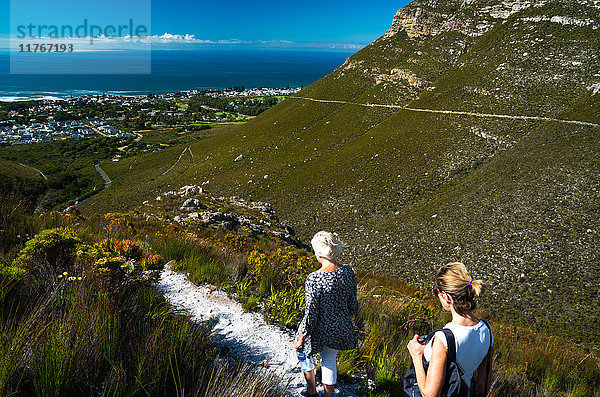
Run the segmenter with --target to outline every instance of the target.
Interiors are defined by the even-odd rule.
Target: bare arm
[[[440,397],[445,376],[447,353],[447,349],[438,338],[434,339],[433,346],[433,351],[427,374],[423,365],[423,355],[424,345],[419,345],[416,334],[407,346],[413,360],[413,364],[415,368],[417,383],[423,397]]]

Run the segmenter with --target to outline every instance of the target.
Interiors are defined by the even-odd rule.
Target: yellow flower
[[[68,274],[68,272],[65,272],[64,271],[63,276],[67,276]]]
[[[78,277],[78,280],[81,281],[82,279],[82,277]]]
[[[62,273],[61,275],[58,275],[58,277],[59,279],[63,277]]]

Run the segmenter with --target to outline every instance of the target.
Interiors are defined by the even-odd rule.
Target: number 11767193
[[[31,53],[35,52],[35,53],[39,52],[43,53],[50,52],[60,53],[65,52],[73,52],[74,48],[73,49],[73,44],[42,44],[37,43],[33,44],[19,44],[19,52]]]

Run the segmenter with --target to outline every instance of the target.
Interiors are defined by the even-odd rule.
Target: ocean
[[[93,94],[141,95],[151,93],[156,94],[195,89],[224,88],[242,85],[247,88],[262,87],[291,87],[306,86],[326,75],[343,63],[352,52],[291,50],[227,50],[205,49],[207,50],[183,51],[153,50],[151,60],[151,74],[9,74],[9,52],[0,52],[0,100],[7,101],[48,98],[60,98]],[[132,54],[132,63],[136,55]]]

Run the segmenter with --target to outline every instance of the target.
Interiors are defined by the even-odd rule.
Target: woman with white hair
[[[304,374],[307,384],[308,397],[317,397],[314,363],[312,357],[319,352],[321,358],[322,378],[326,397],[331,397],[337,380],[336,358],[338,350],[348,350],[356,348],[356,336],[351,316],[358,310],[356,279],[352,267],[338,264],[338,257],[344,245],[332,233],[321,231],[316,233],[311,242],[317,260],[321,265],[320,269],[312,273],[307,277],[305,285],[306,303],[305,313],[297,333],[297,340],[294,345],[297,351],[302,347],[306,354],[309,368]]]

